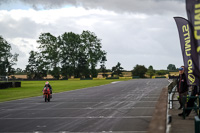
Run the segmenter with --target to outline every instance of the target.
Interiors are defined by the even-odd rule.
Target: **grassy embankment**
[[[25,98],[30,97],[38,96],[42,95],[42,91],[43,87],[44,87],[45,81],[22,81],[21,84],[21,88],[14,88],[0,89],[0,102],[13,100]],[[50,83],[53,89],[53,93],[55,93],[67,91],[73,90],[90,87],[102,85],[112,83],[110,82],[126,80],[128,79],[113,79],[111,80],[64,80],[50,81]]]

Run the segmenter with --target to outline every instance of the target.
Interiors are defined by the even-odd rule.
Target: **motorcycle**
[[[49,87],[44,87],[43,92],[43,97],[45,98],[45,102],[48,102],[46,101],[50,102],[51,96]]]

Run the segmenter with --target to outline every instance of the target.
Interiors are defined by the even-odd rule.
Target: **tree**
[[[17,61],[18,54],[14,53],[16,54],[13,54],[9,51],[11,51],[11,46],[4,38],[0,36],[0,75],[4,76],[8,76],[12,74],[14,74],[15,71],[14,70],[13,65],[15,65]]]
[[[58,46],[58,42],[57,37],[54,36],[49,33],[43,33],[39,36],[39,40],[36,42],[40,43],[39,49],[42,55],[41,59],[42,58],[47,62],[46,66],[47,65],[50,70],[51,71],[49,71],[52,76],[57,79],[59,79],[60,75],[60,70],[59,66],[60,58],[60,48]]]
[[[15,71],[15,73],[22,73],[24,71],[20,68],[17,68]]]
[[[167,70],[160,70],[156,71],[156,74],[159,75],[164,75],[169,74],[169,71]]]
[[[46,64],[48,63],[44,62],[45,61],[41,58],[42,56],[37,52],[32,51],[28,54],[30,54],[28,62],[29,63],[26,67],[26,69],[27,75],[29,79],[42,79],[42,78],[47,76],[47,70],[49,70],[45,67],[47,66]]]
[[[113,74],[111,75],[115,75],[122,76],[122,72],[123,68],[121,67],[121,63],[118,62],[116,66],[112,67],[112,70]]]
[[[104,73],[102,75],[103,77],[107,77],[107,74],[105,74],[107,70],[106,69],[105,62],[107,61],[106,57],[106,53],[103,54],[105,55],[103,55],[101,60],[100,63],[101,63],[100,68],[100,72]]]
[[[23,75],[26,74],[25,70],[20,69],[22,68],[19,68],[15,69],[15,74]]]
[[[88,65],[90,69],[90,73],[92,77],[96,77],[97,76],[97,72],[95,68],[96,68],[97,64],[102,58],[105,54],[106,52],[100,49],[102,48],[101,44],[101,40],[97,38],[97,37],[93,32],[87,31],[83,31],[81,35],[80,34],[81,42],[82,42],[84,51],[87,57],[87,61],[89,65]]]
[[[75,77],[79,77],[79,73],[77,67],[78,69],[78,63],[80,68],[83,64],[79,65],[81,64],[77,62],[82,60],[82,58],[86,56],[83,53],[83,47],[81,43],[80,37],[81,36],[72,32],[71,32],[66,33],[65,31],[65,33],[58,37],[60,50],[60,54],[61,64],[62,68],[64,67],[66,69],[62,69],[61,68],[61,73],[65,75],[65,77],[69,77],[73,76]],[[80,57],[81,59],[79,59]]]
[[[151,79],[152,77],[155,73],[155,69],[154,71],[153,66],[150,65],[148,68],[147,72],[145,73],[150,76]]]
[[[175,71],[176,70],[176,66],[173,64],[169,64],[167,68],[167,70],[171,71]]]
[[[97,63],[101,62],[102,58],[106,56],[106,52],[100,49],[102,48],[101,44],[101,40],[97,38],[97,37],[93,32],[87,31],[83,31],[81,35],[73,33],[74,32],[66,32],[60,36],[56,37],[52,35],[49,33],[42,33],[39,38],[38,43],[40,43],[39,49],[41,54],[41,58],[45,60],[46,63],[47,61],[46,67],[49,71],[49,73],[57,79],[59,79],[61,73],[65,78],[67,78],[73,76],[77,78],[80,77],[90,77],[90,75],[93,77],[97,76],[97,71],[96,69]]]
[[[83,53],[79,53],[78,64],[78,69],[77,67],[79,74],[79,76],[82,78],[90,78],[90,73],[89,66],[87,65],[89,65],[87,61],[87,56]]]
[[[135,76],[139,76],[140,78],[144,78],[145,76],[146,71],[147,73],[147,68],[143,65],[138,65],[138,64],[133,68],[132,73],[132,75]]]

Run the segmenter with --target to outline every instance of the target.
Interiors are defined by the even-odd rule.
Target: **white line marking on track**
[[[128,116],[122,117],[124,116],[120,117],[106,116],[107,117],[98,116],[100,117],[93,116],[90,116],[86,117],[41,117],[27,118],[0,118],[0,120],[34,120],[49,119],[131,119],[146,118],[152,118],[152,116]]]

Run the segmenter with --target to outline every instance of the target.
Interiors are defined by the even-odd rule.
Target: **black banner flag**
[[[194,42],[197,46],[196,50],[198,53],[199,55],[200,53],[200,0],[186,0],[186,8],[188,19],[191,23],[193,28],[192,30],[194,35],[194,41],[196,42]]]
[[[194,43],[194,37],[192,33],[191,25],[188,20],[185,19],[181,17],[174,17],[175,20],[177,25],[179,34],[181,47],[183,59],[184,64],[185,68],[185,73],[187,78],[188,84],[189,85],[199,85],[200,77],[199,67],[199,63],[198,54],[196,50],[196,45]]]

